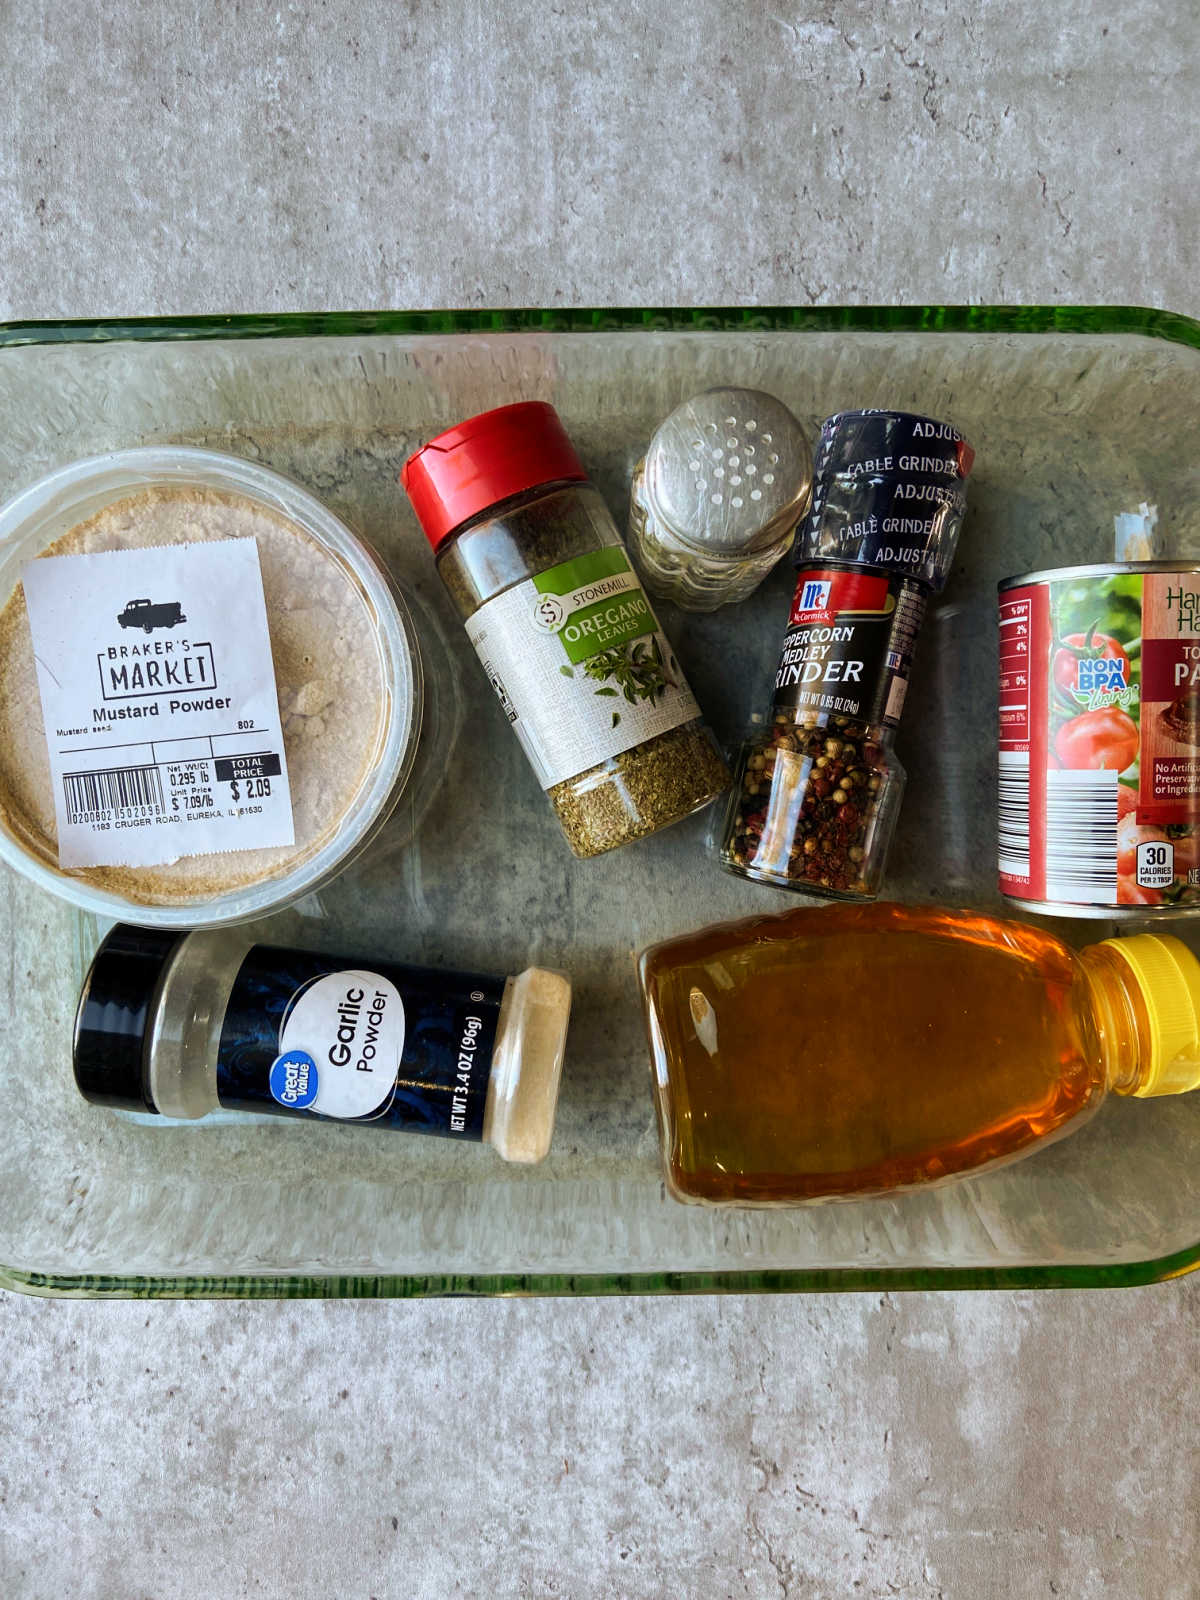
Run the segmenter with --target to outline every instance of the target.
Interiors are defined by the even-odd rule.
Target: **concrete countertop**
[[[1138,0],[1106,24],[1091,5],[854,3],[759,6],[473,3],[100,6],[9,0],[0,94],[0,318],[26,319],[214,311],[497,305],[1119,302],[1200,314],[1196,22],[1177,7]],[[1,1295],[0,1592],[9,1597],[413,1596],[643,1596],[1186,1597],[1200,1593],[1195,1413],[1200,1397],[1200,1278],[1139,1291],[472,1303],[53,1303]]]

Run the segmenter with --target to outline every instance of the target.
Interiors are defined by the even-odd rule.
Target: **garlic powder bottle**
[[[244,933],[221,929],[179,934],[117,924],[93,959],[77,1009],[72,1060],[78,1088],[93,1103],[191,1121],[220,1109],[337,1121],[491,1143],[505,1160],[535,1164],[549,1151],[570,1008],[571,984],[563,974],[534,967],[510,978],[439,971],[370,958],[360,959],[254,945]]]

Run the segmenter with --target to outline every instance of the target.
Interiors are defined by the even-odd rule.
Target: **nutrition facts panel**
[[[1032,600],[1028,597],[1001,599],[999,610],[999,735],[1002,750],[1027,746],[1030,736],[1030,643],[1032,628]]]

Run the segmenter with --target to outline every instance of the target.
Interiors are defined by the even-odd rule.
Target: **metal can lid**
[[[644,496],[649,515],[681,543],[708,557],[733,558],[762,550],[788,537],[807,509],[812,485],[812,452],[802,424],[780,400],[762,391],[722,386],[702,392],[675,409],[656,430],[645,457]]]
[[[1002,593],[1016,587],[1089,578],[1103,579],[1136,574],[1177,573],[1182,576],[1200,573],[1200,566],[1186,558],[1167,559],[1140,561],[1078,564],[1054,568],[1040,569],[1014,575],[998,580],[997,589]]]

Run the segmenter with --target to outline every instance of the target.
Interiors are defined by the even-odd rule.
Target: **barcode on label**
[[[487,676],[501,704],[509,723],[516,723],[518,714],[499,674],[488,659],[481,657],[481,661]]]
[[[1117,836],[1118,774],[1114,771],[1052,771],[1046,773],[1046,899],[1080,903],[1113,903],[1117,898]]]
[[[1028,885],[1030,877],[1030,772],[1028,753],[1013,753],[1001,751],[999,756],[998,801],[998,863],[1000,876],[1017,879]]]
[[[82,773],[64,773],[63,784],[68,824],[106,819],[142,809],[166,811],[160,775],[157,766],[142,766]]]

